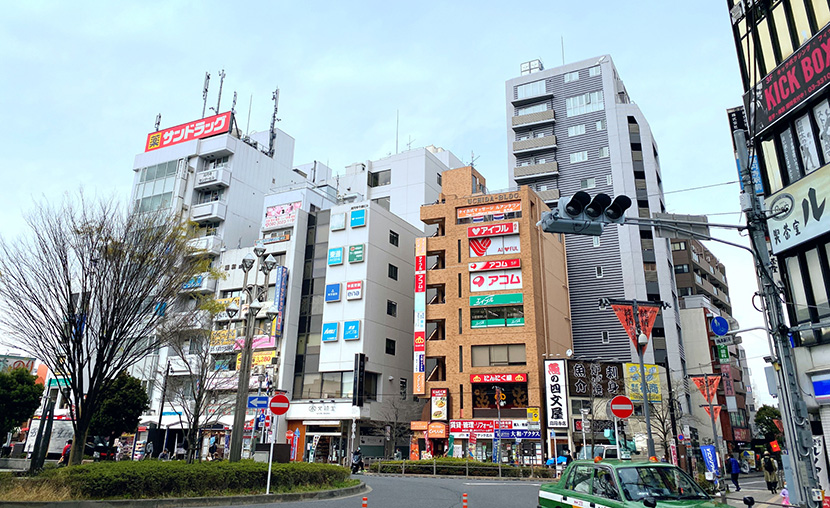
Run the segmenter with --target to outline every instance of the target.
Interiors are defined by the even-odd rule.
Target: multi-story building
[[[830,30],[830,4],[825,0],[785,0],[748,3],[735,0],[727,0],[744,93],[744,105],[749,117],[742,127],[748,128],[751,145],[756,193],[763,193],[769,216],[768,221],[770,248],[777,262],[777,273],[783,281],[790,325],[804,328],[792,333],[800,388],[799,397],[807,404],[814,434],[830,441],[830,329],[827,325],[830,315],[830,218],[824,207],[830,188],[830,92],[826,86],[828,70],[824,49]]]
[[[443,187],[438,202],[421,207],[421,220],[436,229],[436,235],[416,240],[415,276],[414,394],[431,401],[420,422],[413,422],[422,454],[465,456],[468,452],[480,459],[497,460],[501,441],[501,460],[520,455],[537,463],[544,453],[551,453],[546,424],[536,426],[528,410],[550,414],[556,409],[561,441],[567,431],[569,410],[564,385],[552,400],[545,392],[544,358],[564,360],[571,345],[565,253],[562,235],[544,234],[536,224],[542,212],[549,209],[530,187],[495,194],[486,193],[486,181],[474,168],[464,167],[443,172]],[[450,434],[454,439],[454,449],[448,450]],[[500,430],[501,440],[493,433]]]
[[[632,103],[610,55],[603,56],[545,70],[539,61],[523,64],[521,76],[506,81],[506,97],[509,176],[516,184],[529,186],[550,206],[580,190],[593,194],[628,195],[636,205],[627,211],[628,216],[650,217],[652,212],[665,212],[658,148],[647,121],[637,105]],[[650,226],[608,227],[601,236],[566,235],[573,342],[575,356],[625,362],[637,359],[636,349],[612,311],[598,309],[598,298],[633,299],[668,302],[672,308],[661,311],[654,326],[645,362],[667,365],[681,391],[686,391],[682,383],[686,369],[668,241],[654,237]]]
[[[680,240],[672,239],[671,246],[677,292],[680,298],[695,295],[703,295],[726,316],[732,316],[732,308],[730,299],[725,266],[700,242],[694,239],[686,239]],[[686,337],[687,344],[690,339]]]

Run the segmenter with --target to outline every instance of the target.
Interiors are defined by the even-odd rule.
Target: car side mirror
[[[743,497],[743,502],[746,506],[751,507],[755,504],[755,499],[751,496],[747,496]]]
[[[643,499],[643,505],[647,508],[655,508],[657,504],[657,503],[654,497],[648,496]]]

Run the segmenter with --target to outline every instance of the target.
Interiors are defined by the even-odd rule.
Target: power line
[[[690,188],[685,189],[681,189],[669,191],[665,191],[660,193],[649,194],[647,197],[664,195],[682,192],[686,192],[705,189],[714,187],[734,184],[740,182],[736,180],[731,181]]]

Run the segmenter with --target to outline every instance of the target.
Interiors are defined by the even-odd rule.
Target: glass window
[[[385,344],[385,348],[386,354],[391,355],[395,355],[396,353],[396,341],[392,339],[386,338]]]
[[[795,145],[792,130],[788,128],[780,134],[780,139],[789,183],[792,183],[800,179],[802,175],[797,158]]]
[[[508,361],[510,365],[518,365],[526,363],[526,349],[524,344],[512,344],[508,346]]]
[[[599,158],[608,158],[609,156],[609,147],[603,147],[599,148]]]
[[[564,81],[565,83],[577,81],[579,80],[579,74],[578,70],[573,72],[565,73],[564,77]]]
[[[322,398],[338,398],[342,396],[341,394],[342,374],[341,372],[327,372],[322,374]]]
[[[390,230],[389,233],[389,243],[396,247],[399,246],[399,237],[398,233],[395,232]]]
[[[818,250],[812,249],[805,253],[808,271],[816,307],[819,317],[822,317],[830,314],[830,306],[828,306],[827,290],[823,279]]]
[[[598,131],[602,131],[606,130],[606,120],[604,119],[596,122],[596,130]]]
[[[774,193],[783,188],[783,184],[781,174],[779,163],[777,156],[777,151],[774,140],[770,140],[762,141],[761,146],[766,174],[770,189],[770,193]]]
[[[547,111],[548,109],[548,103],[543,103],[524,107],[516,109],[516,116],[526,115],[529,114]]]
[[[496,346],[490,346],[490,361],[491,365],[509,365],[508,354],[508,345],[498,345]]]
[[[679,264],[674,266],[674,269],[675,273],[689,273],[690,269],[689,265],[687,264]]]
[[[394,280],[398,280],[398,269],[399,268],[394,265],[390,264],[388,266],[388,277]]]
[[[805,172],[809,173],[817,169],[820,165],[813,131],[809,114],[806,114],[795,120],[795,129],[799,144],[801,159]]]
[[[617,475],[626,499],[630,501],[638,501],[648,497],[653,497],[657,500],[702,499],[710,499],[683,471],[676,467],[666,467],[642,466],[640,467],[629,467],[617,469]]]
[[[585,128],[585,124],[580,124],[582,125],[579,125],[568,127],[568,136],[571,137],[578,135],[585,134],[586,130]]]
[[[791,38],[789,24],[786,15],[784,2],[780,2],[773,10],[773,19],[776,30],[778,36],[778,40],[781,51],[781,55],[782,61],[792,54],[794,50]]]
[[[580,180],[580,188],[583,189],[591,189],[596,187],[596,179],[592,177],[593,178],[589,178]]]
[[[830,163],[830,105],[827,100],[823,100],[813,107],[813,114],[818,130],[818,137],[822,155],[825,163]]]
[[[765,69],[758,69],[759,76],[764,75],[773,69],[776,65],[776,61],[769,27],[768,23],[768,19],[764,19],[757,24],[757,33],[763,58]]]
[[[794,310],[797,322],[804,322],[810,320],[808,304],[804,287],[804,282],[801,275],[800,267],[797,256],[793,256],[785,259],[785,263],[788,275],[790,285],[790,289],[794,300],[792,303]]]
[[[365,374],[364,389],[364,395],[367,400],[377,400],[377,385],[379,377],[377,373],[372,373],[368,372]]]
[[[804,0],[792,0],[790,3],[793,19],[795,23],[797,39],[801,45],[810,38],[812,34],[812,32],[810,28]],[[822,0],[810,3],[821,3]]]
[[[604,100],[602,91],[588,93],[574,97],[566,98],[566,113],[568,117],[574,116],[604,109]]]
[[[595,268],[596,272],[596,278],[602,278],[603,276],[603,269],[600,265]]]
[[[541,95],[545,93],[545,80],[536,81],[517,86],[517,98],[520,99]]]
[[[589,466],[576,466],[570,476],[565,487],[566,489],[584,493],[590,493],[593,468]]]
[[[588,159],[588,152],[586,151],[580,151],[582,152],[571,153],[570,156],[570,161],[571,163],[575,163],[585,161],[589,160]]]
[[[601,67],[599,65],[589,68],[589,76],[593,77],[601,75]]]
[[[471,359],[473,367],[478,367],[489,366],[489,348],[485,346],[471,346]],[[473,310],[471,308],[471,313]]]
[[[596,468],[594,472],[593,487],[593,495],[617,501],[622,500],[611,470],[604,468]]]
[[[593,241],[593,247],[600,247],[601,243],[601,240],[599,236],[593,236],[592,239],[593,237],[592,243]]]
[[[391,170],[382,170],[384,171],[373,172],[369,172],[368,177],[368,183],[369,187],[375,187],[387,185],[391,184]]]
[[[389,300],[387,300],[387,309],[386,311],[388,316],[396,317],[397,315],[397,303],[393,301]]]

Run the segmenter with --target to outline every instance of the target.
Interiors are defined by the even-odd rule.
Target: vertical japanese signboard
[[[425,317],[426,295],[426,238],[415,239],[415,263],[416,267],[415,276],[414,318],[414,339],[413,346],[414,350],[413,373],[413,395],[425,395]]]
[[[544,364],[545,386],[545,394],[548,424],[548,428],[559,427],[568,428],[568,408],[569,404],[567,398],[567,381],[565,364],[565,360],[546,360]]]
[[[274,304],[277,306],[278,314],[274,321],[274,327],[273,334],[277,339],[281,338],[284,326],[289,269],[284,266],[278,266],[275,270],[275,291]]]
[[[628,397],[634,402],[643,402],[642,385],[639,364],[631,363],[626,363],[624,375]],[[646,381],[646,386],[648,393],[648,400],[652,402],[659,402],[662,400],[661,393],[661,387],[659,371],[657,365],[649,364],[644,365]]]

